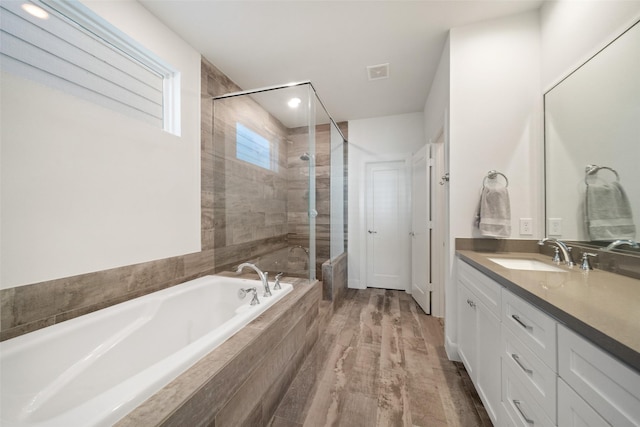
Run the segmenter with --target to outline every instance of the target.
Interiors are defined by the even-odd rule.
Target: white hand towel
[[[492,237],[510,237],[511,232],[510,204],[508,191],[506,187],[492,188],[488,187],[484,187],[482,191],[477,215],[477,224],[483,236]]]
[[[626,192],[618,182],[610,182],[612,183],[594,184],[587,185],[585,196],[586,198],[585,204],[586,222],[587,228],[590,236],[590,240],[597,241],[612,241],[618,239],[635,239],[636,231],[631,208]]]

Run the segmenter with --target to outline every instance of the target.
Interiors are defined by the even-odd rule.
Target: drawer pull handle
[[[474,301],[470,299],[467,299],[467,302],[470,307],[475,308],[476,305]]]
[[[534,424],[534,420],[530,419],[523,411],[520,405],[521,404],[520,400],[513,400],[513,402],[516,408],[519,412],[523,418],[527,423],[532,425]]]
[[[514,314],[513,313],[512,318],[523,327],[528,330],[532,330],[533,328],[532,326],[528,325],[522,321],[518,315]]]
[[[520,368],[528,374],[532,374],[533,372],[534,371],[530,369],[525,367],[521,361],[518,355],[514,353],[511,354],[511,355],[514,360],[520,367]]]

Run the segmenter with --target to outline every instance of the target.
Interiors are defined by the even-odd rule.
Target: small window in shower
[[[236,123],[236,158],[268,170],[275,170],[275,157],[274,148],[269,140],[240,123]]]

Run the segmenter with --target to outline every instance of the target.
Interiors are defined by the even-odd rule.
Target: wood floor
[[[316,345],[294,380],[270,423],[271,427],[317,426],[379,427],[402,426],[492,426],[463,366],[448,360],[444,352],[442,320],[425,315],[408,294],[400,291],[367,289],[348,291],[344,302],[336,311],[321,334]]]

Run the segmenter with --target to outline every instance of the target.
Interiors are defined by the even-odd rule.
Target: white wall
[[[497,170],[508,176],[511,207],[511,238],[530,238],[538,236],[543,222],[538,212],[539,194],[542,168],[538,167],[542,152],[542,101],[540,83],[540,53],[537,11],[451,30],[450,159],[451,237],[482,237],[473,223],[483,179],[489,170]],[[519,218],[534,218],[533,236],[519,235]]]
[[[367,119],[349,121],[348,126],[349,131],[348,164],[348,186],[349,190],[348,199],[348,256],[349,288],[365,288],[363,264],[366,248],[363,242],[365,234],[364,198],[365,188],[364,176],[365,162],[379,160],[405,159],[425,145],[424,126],[424,113],[414,113]],[[410,262],[407,258],[407,269]]]
[[[135,1],[102,2],[88,1],[87,6],[181,71],[182,136],[178,137],[134,119],[22,78],[4,73],[1,80],[2,220],[1,288],[6,288],[200,251],[200,55]]]
[[[447,37],[434,78],[425,105],[424,112],[425,134],[428,142],[435,142],[435,139],[444,126],[449,107],[450,98],[450,39]],[[449,133],[447,128],[444,136]]]
[[[426,123],[434,123],[426,130],[431,133],[440,121],[428,117],[439,117],[449,103],[448,132],[450,181],[449,186],[449,262],[445,284],[445,344],[450,357],[457,358],[456,342],[457,338],[455,273],[452,266],[455,255],[455,238],[480,237],[473,223],[483,178],[489,170],[494,169],[503,173],[509,178],[512,224],[512,238],[532,238],[539,237],[542,223],[541,195],[542,167],[542,102],[540,82],[540,52],[538,12],[524,14],[490,21],[450,30],[449,52],[443,52],[440,67],[445,71],[449,68],[449,81],[443,78],[441,83],[450,89],[448,98],[434,85],[425,106]],[[521,217],[533,218],[533,236],[519,236],[519,221]]]
[[[640,19],[640,1],[617,0],[601,1],[586,1],[561,0],[550,2],[545,2],[540,12],[541,21],[542,71],[542,86],[545,92],[609,43],[633,23]]]

